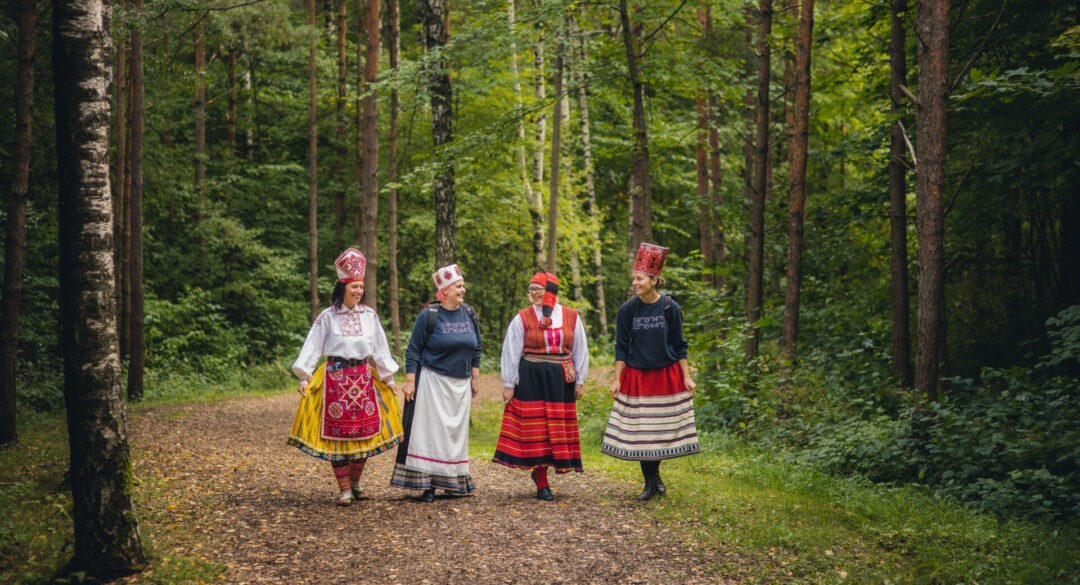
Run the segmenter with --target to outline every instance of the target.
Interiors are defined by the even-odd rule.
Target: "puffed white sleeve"
[[[329,321],[324,311],[314,321],[299,355],[292,366],[292,370],[300,379],[310,379],[313,375],[316,367],[323,354],[324,343],[330,328]]]
[[[501,370],[501,376],[504,388],[515,388],[519,380],[519,366],[524,344],[524,330],[520,315],[518,313],[510,322],[503,342],[500,362]]]
[[[574,340],[572,350],[572,359],[574,364],[576,375],[576,384],[580,386],[584,384],[588,375],[589,361],[589,355],[587,334],[582,320],[579,315],[575,325]]]
[[[393,385],[393,376],[400,367],[392,355],[384,329],[377,315],[372,312],[375,325],[374,330],[374,345],[372,353],[372,357],[375,364],[379,378],[387,382],[388,384]]]

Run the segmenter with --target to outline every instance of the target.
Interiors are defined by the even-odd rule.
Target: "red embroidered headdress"
[[[335,267],[339,278],[339,282],[344,283],[348,283],[363,280],[365,275],[367,262],[365,257],[359,250],[350,247],[343,252],[335,261]]]
[[[463,276],[457,264],[452,264],[441,268],[434,272],[432,276],[437,290],[441,291],[450,285],[464,279]]]
[[[649,243],[642,242],[639,247],[633,269],[634,272],[640,272],[655,277],[660,276],[662,270],[668,254],[668,248]]]

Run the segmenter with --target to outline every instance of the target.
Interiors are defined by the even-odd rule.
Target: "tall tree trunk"
[[[641,69],[641,52],[639,47],[641,31],[640,23],[631,24],[629,12],[626,0],[619,0],[619,10],[633,96],[631,166],[629,191],[630,201],[630,225],[629,230],[631,254],[636,251],[642,241],[651,241],[653,237],[651,219],[651,188],[648,137],[645,114],[645,85]]]
[[[388,241],[388,257],[389,287],[392,333],[395,354],[400,355],[401,349],[401,326],[398,288],[399,284],[397,251],[398,245],[398,190],[397,186],[398,176],[398,120],[400,108],[399,87],[395,84],[391,87],[390,104],[389,139],[389,158],[388,179],[390,186],[388,197],[389,230]],[[389,0],[390,23],[388,39],[389,49],[389,65],[391,70],[396,73],[400,62],[400,6],[398,0]]]
[[[202,21],[196,26],[195,37],[195,81],[196,87],[194,119],[194,144],[195,148],[194,161],[196,202],[196,242],[199,253],[199,269],[197,273],[202,281],[208,261],[208,255],[201,231],[197,228],[203,225],[206,211],[206,184],[207,166],[206,137],[206,123],[205,34],[204,25]]]
[[[543,216],[542,188],[544,173],[544,154],[546,143],[547,116],[541,108],[538,112],[536,123],[536,132],[537,140],[534,153],[534,178],[537,188],[533,190],[530,208],[530,215],[532,220],[534,233],[533,238],[535,262],[536,266],[542,266],[545,261],[544,251],[546,247]],[[545,63],[545,36],[544,31],[541,27],[534,51],[534,65],[535,69],[534,86],[536,100],[537,104],[543,104],[546,100]],[[539,9],[543,8],[544,0],[535,0],[535,4]]]
[[[25,261],[26,229],[26,200],[28,196],[32,147],[33,96],[35,81],[34,61],[36,49],[35,38],[38,17],[37,0],[19,0],[17,5],[18,35],[16,54],[15,115],[16,113],[11,186],[7,207],[7,227],[5,237],[5,263],[2,310],[2,336],[0,340],[0,356],[2,372],[0,376],[0,446],[17,443],[16,403],[19,325],[23,292],[23,276]]]
[[[236,70],[237,66],[237,47],[230,44],[227,51],[227,101],[227,138],[230,166],[234,163],[238,152],[237,136],[238,132],[238,94]]]
[[[520,180],[524,189],[525,201],[530,211],[530,217],[534,222],[534,260],[536,259],[537,249],[537,244],[542,242],[542,230],[540,239],[536,238],[535,225],[534,206],[538,200],[530,179],[528,165],[526,159],[526,140],[525,119],[523,114],[519,114],[517,122],[518,135],[517,152]],[[516,13],[515,0],[507,0],[507,10],[510,44],[511,72],[517,105],[520,113],[523,107],[523,100],[516,40]]]
[[[377,230],[379,189],[378,176],[378,165],[379,157],[377,92],[374,85],[377,80],[380,48],[381,6],[380,0],[366,0],[365,19],[366,41],[364,120],[363,182],[364,214],[362,246],[368,260],[368,268],[365,275],[366,303],[377,310],[377,284],[378,248]]]
[[[712,234],[710,241],[713,247],[710,258],[714,267],[719,268],[726,264],[726,246],[722,212],[723,198],[723,171],[721,157],[721,150],[717,126],[715,106],[720,101],[714,96],[710,101],[710,126],[709,130],[710,162],[710,194],[712,202],[713,219]],[[724,287],[724,275],[718,270],[714,270],[712,274],[712,284],[718,291]]]
[[[444,148],[453,141],[453,128],[452,93],[448,58],[443,54],[436,61],[430,64],[427,72],[432,113],[432,132],[437,161],[435,165],[434,188],[435,216],[435,258],[437,267],[455,263],[456,251],[456,217],[455,182],[453,161]],[[448,40],[444,19],[444,0],[421,0],[418,5],[424,43],[427,51],[434,52],[445,46]]]
[[[148,564],[140,539],[132,494],[134,490],[123,401],[114,300],[113,226],[109,174],[110,87],[112,66],[111,9],[100,0],[54,0],[53,5],[53,53],[57,163],[59,183],[59,223],[61,351],[64,363],[64,391],[70,450],[70,481],[73,495],[74,553],[68,571],[84,570],[97,579],[105,580],[136,572]]]
[[[920,0],[916,25],[918,42],[919,84],[919,107],[917,119],[916,172],[917,225],[918,243],[918,304],[917,329],[918,341],[915,369],[916,407],[922,407],[924,400],[937,401],[940,369],[945,343],[943,332],[945,320],[944,307],[944,214],[943,193],[945,184],[948,86],[949,0]]]
[[[758,42],[758,83],[757,87],[754,185],[753,185],[749,219],[747,303],[747,321],[750,327],[745,354],[748,360],[755,358],[759,353],[760,331],[755,324],[761,318],[763,297],[764,246],[764,209],[768,182],[770,122],[769,106],[770,60],[769,36],[771,32],[772,12],[772,0],[760,0],[758,12],[759,19]]]
[[[561,110],[563,102],[564,44],[565,44],[563,26],[560,21],[556,44],[555,98],[554,102],[553,121],[551,168],[549,189],[548,235],[547,257],[546,261],[547,271],[551,273],[557,273],[557,249],[559,188],[561,156],[561,132],[563,117]]]
[[[127,263],[128,259],[125,232],[128,226],[126,219],[128,195],[127,182],[129,157],[128,146],[128,105],[129,101],[128,62],[128,38],[121,36],[116,51],[114,116],[116,149],[114,162],[115,166],[113,175],[116,181],[112,183],[114,218],[114,261],[117,268],[115,276],[115,284],[117,296],[119,349],[122,361],[129,355],[130,328],[129,305],[124,295],[128,272]],[[118,4],[126,13],[127,0],[120,0]]]
[[[127,395],[130,401],[140,401],[144,394],[145,344],[144,328],[145,324],[143,268],[143,259],[144,144],[145,90],[142,25],[143,19],[139,17],[139,25],[133,29],[131,39],[131,136],[129,145],[131,161],[130,176],[131,182],[130,209],[130,248],[129,263],[130,275],[129,282],[131,303],[130,308],[130,357]],[[144,9],[144,0],[136,0],[136,12],[142,16]]]
[[[347,145],[346,115],[347,87],[347,62],[346,47],[347,25],[347,11],[346,0],[335,0],[335,25],[337,56],[336,98],[335,103],[336,141],[334,145],[332,193],[331,198],[334,210],[333,225],[333,244],[335,253],[341,252],[346,246],[344,234],[345,226],[348,218],[346,198],[346,170],[349,157]]]
[[[907,0],[892,0],[890,56],[891,72],[890,94],[891,100],[891,111],[899,120],[893,125],[890,148],[889,173],[891,264],[891,282],[892,328],[891,340],[893,376],[906,387],[912,386],[909,292],[908,288],[906,170],[904,162],[905,150],[904,130],[900,120],[904,96],[901,87],[907,83],[906,50],[906,30],[904,22],[908,6]]]
[[[359,245],[363,242],[364,234],[363,216],[364,196],[363,191],[364,159],[364,70],[360,64],[365,62],[364,21],[362,16],[366,0],[357,0],[356,9],[357,16],[355,20],[356,30],[356,58],[357,62],[356,83],[354,148],[356,154],[354,163],[355,177],[355,185],[359,192],[354,198],[352,214],[353,224],[353,242]]]
[[[317,36],[315,0],[307,0],[309,34],[309,78],[308,82],[309,96],[309,161],[308,169],[309,177],[309,241],[310,301],[311,316],[313,320],[318,315],[320,308],[318,289],[318,181],[317,149],[318,143],[317,108],[317,97],[316,42]]]
[[[588,61],[586,36],[582,34],[571,34],[579,39],[576,73],[576,82],[578,86],[578,101],[579,105],[584,168],[585,172],[592,234],[593,248],[593,265],[595,281],[596,309],[598,313],[599,331],[602,336],[606,336],[608,331],[602,260],[602,244],[600,232],[600,220],[595,187],[595,176],[592,155],[591,133],[588,100],[586,70]]]
[[[696,145],[696,183],[699,202],[699,248],[703,259],[704,271],[703,278],[707,281],[711,281],[714,269],[712,256],[714,245],[712,239],[714,231],[713,226],[713,214],[711,208],[710,186],[709,131],[711,119],[707,83],[698,88],[696,99],[697,128]],[[709,31],[709,6],[705,4],[697,8],[697,20],[702,29],[703,44],[708,43]],[[708,50],[702,50],[702,58],[710,58]]]
[[[793,126],[791,150],[789,205],[789,235],[786,280],[783,337],[781,352],[783,360],[793,365],[797,357],[797,344],[799,329],[800,301],[802,268],[802,255],[804,244],[804,219],[808,149],[808,132],[811,89],[811,54],[814,13],[814,0],[801,0],[801,11],[797,41],[794,74]]]

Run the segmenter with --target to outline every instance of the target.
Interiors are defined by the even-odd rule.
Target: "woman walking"
[[[633,268],[632,286],[635,296],[621,306],[617,315],[615,377],[610,389],[614,400],[601,451],[616,458],[640,462],[646,486],[637,499],[644,501],[667,492],[659,471],[661,461],[699,452],[693,406],[693,396],[696,386],[690,375],[686,340],[683,334],[683,315],[679,306],[669,295],[659,293],[666,280],[660,275],[669,249],[648,243],[641,243]]]
[[[504,410],[502,425],[493,461],[511,468],[529,469],[536,488],[536,498],[546,501],[554,500],[548,479],[548,469],[554,466],[556,473],[582,472],[576,402],[582,395],[589,364],[587,337],[578,312],[557,303],[558,283],[555,274],[536,272],[527,287],[531,305],[520,311],[509,324],[503,344],[501,358]]]
[[[475,311],[464,303],[465,283],[457,264],[441,268],[433,274],[439,301],[425,307],[416,318],[406,353],[406,380],[402,389],[406,402],[404,410],[405,439],[399,447],[391,485],[408,489],[422,490],[419,501],[431,503],[437,488],[455,495],[465,495],[475,489],[469,468],[468,447],[471,400],[478,393],[481,339]]]
[[[360,251],[350,247],[336,259],[335,265],[339,279],[331,295],[331,306],[320,313],[313,323],[301,351],[291,369],[300,379],[298,390],[302,398],[287,442],[313,456],[330,461],[339,491],[337,505],[348,506],[362,494],[360,478],[367,459],[395,446],[402,438],[401,414],[393,388],[393,375],[399,367],[392,357],[385,333],[374,310],[364,304],[366,260]],[[320,366],[322,356],[328,356]]]

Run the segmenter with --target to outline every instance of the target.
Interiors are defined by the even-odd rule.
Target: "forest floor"
[[[389,486],[395,451],[371,458],[362,479],[366,497],[348,508],[334,505],[337,489],[328,464],[285,444],[298,399],[294,392],[278,394],[230,399],[213,403],[154,405],[130,416],[129,423],[136,477],[144,484],[140,492],[158,495],[139,498],[140,515],[153,519],[154,540],[167,542],[166,558],[198,558],[226,568],[221,579],[227,583],[500,583],[731,583],[717,567],[742,564],[733,555],[694,543],[694,520],[664,524],[649,516],[635,497],[642,486],[587,469],[584,474],[551,475],[555,502],[540,502],[526,473],[473,457],[470,469],[478,488],[470,497],[439,496],[431,505],[411,500],[415,492]],[[478,401],[499,401],[501,385],[496,375],[485,375]],[[144,574],[128,581],[135,584],[150,576]]]

